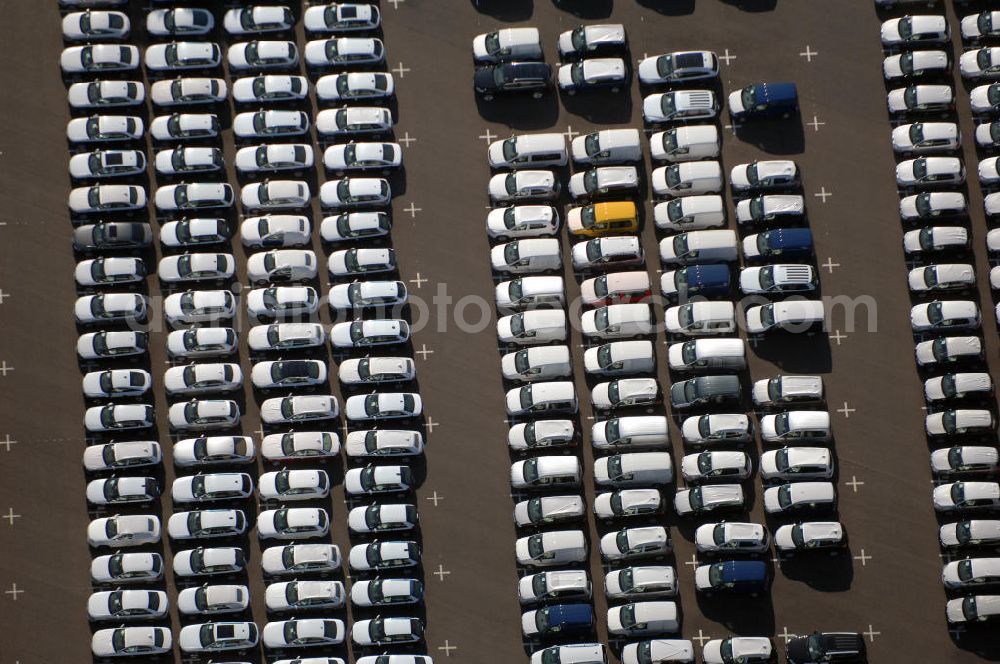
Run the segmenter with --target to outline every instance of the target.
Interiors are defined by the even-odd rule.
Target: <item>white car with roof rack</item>
[[[711,51],[679,51],[646,57],[638,63],[638,74],[640,82],[644,85],[685,83],[689,81],[709,79],[719,77],[719,66],[718,59],[715,53]]]
[[[764,525],[756,523],[723,521],[714,523],[707,523],[699,526],[694,533],[696,548],[699,553],[705,553],[729,555],[740,554],[759,554],[767,552],[770,544],[768,530]]]
[[[90,473],[128,468],[139,468],[145,466],[157,466],[163,459],[163,453],[158,442],[147,440],[141,441],[137,440],[117,443],[106,443],[102,445],[91,445],[83,449],[83,469]]]
[[[367,458],[413,456],[421,454],[424,448],[423,435],[416,431],[392,429],[350,431],[347,435],[344,446],[345,451],[350,458]]]
[[[327,39],[318,39],[305,42],[304,57],[307,65],[314,67],[329,67],[368,66],[381,64],[385,59],[385,48],[381,39],[368,37],[334,37]]]
[[[656,405],[662,398],[660,387],[656,380],[652,378],[626,378],[596,384],[591,392],[591,402],[594,409],[606,411],[618,408]]]
[[[504,208],[493,209],[488,213],[486,221],[487,233],[490,238],[505,241],[516,238],[529,237],[550,236],[555,235],[559,232],[560,222],[559,214],[555,207],[548,205],[515,205]]]
[[[291,432],[275,434],[270,434],[264,437],[261,443],[261,455],[266,461],[273,462],[311,458],[331,458],[339,456],[340,444],[340,437],[338,433],[331,431],[317,431],[313,432]]]
[[[380,72],[352,72],[348,73],[331,74],[320,77],[315,84],[316,95],[319,101],[330,102],[378,99],[384,99],[393,96],[395,90],[394,81],[392,74]]]
[[[945,75],[950,71],[951,60],[946,51],[925,49],[925,50],[904,51],[903,53],[885,57],[882,66],[883,76],[887,82],[894,82],[907,79],[913,79]]]
[[[206,583],[201,586],[185,588],[178,593],[177,606],[181,615],[189,616],[196,615],[216,615],[230,613],[238,613],[243,611],[249,606],[249,590],[245,585],[227,584],[210,584]]]
[[[519,602],[523,605],[556,600],[561,601],[577,599],[590,599],[592,595],[592,587],[588,573],[583,570],[556,570],[526,575],[518,581],[518,594]]]
[[[369,385],[387,383],[398,383],[412,380],[416,377],[415,363],[411,358],[403,357],[368,357],[364,358],[344,360],[340,365],[338,371],[338,378],[344,385]]]
[[[293,110],[261,110],[257,111],[240,113],[233,118],[232,127],[235,137],[242,139],[299,136],[308,132],[310,124],[309,117],[305,112]]]
[[[718,114],[718,104],[714,92],[707,90],[676,90],[668,92],[652,94],[644,97],[642,107],[643,117],[646,123],[654,124],[672,122],[684,122],[692,120],[714,119]]]
[[[326,573],[335,572],[340,569],[342,562],[340,550],[336,545],[317,543],[310,544],[295,544],[272,546],[263,550],[261,554],[261,567],[266,575],[276,576],[290,574],[313,573]]]
[[[815,290],[818,284],[818,280],[812,266],[801,264],[774,264],[765,266],[743,268],[740,272],[739,277],[740,289],[745,294],[803,292]]]
[[[576,445],[578,436],[573,420],[565,419],[539,419],[531,422],[516,424],[509,429],[507,437],[508,445],[511,450],[518,453],[527,451],[559,447],[568,447]]]
[[[336,397],[329,395],[297,395],[291,396],[270,398],[265,400],[261,405],[260,411],[263,422],[268,425],[335,419],[339,416],[339,407]]]
[[[172,567],[175,576],[183,578],[199,576],[227,575],[240,573],[246,566],[246,555],[240,547],[199,547],[195,549],[179,551],[174,555]]]
[[[300,610],[337,609],[343,607],[346,601],[346,595],[344,584],[339,581],[317,580],[294,580],[286,582],[279,582],[271,584],[265,589],[265,605],[268,611],[283,612]]]
[[[984,445],[957,445],[932,451],[931,456],[931,470],[937,476],[943,476],[966,473],[995,473],[1000,467],[1000,451],[997,447]]]
[[[324,137],[338,137],[344,135],[349,135],[353,136],[386,133],[391,130],[394,123],[391,111],[386,108],[376,107],[346,106],[341,108],[321,110],[316,116],[316,129],[318,134]]]
[[[685,418],[681,424],[681,429],[684,443],[691,446],[725,444],[740,444],[752,441],[753,437],[752,426],[749,419],[746,415],[737,413],[714,413]]]
[[[847,534],[842,524],[836,521],[808,521],[782,525],[774,533],[774,543],[776,551],[780,554],[790,554],[815,550],[834,550],[843,548],[847,543]]]
[[[514,507],[513,516],[515,526],[523,528],[528,527],[548,526],[554,524],[586,518],[586,506],[582,497],[578,495],[555,495],[537,497],[517,502]]]

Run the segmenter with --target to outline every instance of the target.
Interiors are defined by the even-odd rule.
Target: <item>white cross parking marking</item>
[[[7,364],[6,360],[0,362],[0,373],[4,377],[6,377],[8,372],[14,371],[14,367]]]
[[[415,352],[416,355],[420,355],[422,360],[425,361],[427,360],[427,356],[434,353],[434,350],[428,349],[425,344],[422,344],[421,349]]]
[[[402,143],[406,148],[410,147],[410,143],[418,141],[415,137],[410,137],[408,132],[405,132],[404,136],[396,139],[398,143]]]
[[[836,412],[840,413],[844,415],[845,419],[849,419],[851,413],[857,410],[849,407],[848,402],[845,401],[842,408],[836,410]]]
[[[579,135],[579,132],[573,131],[571,125],[567,125],[567,130],[564,132],[562,132],[562,135],[566,136],[568,140],[572,141],[573,137]]]
[[[6,594],[11,595],[12,601],[17,601],[18,595],[27,592],[22,589],[18,588],[16,583],[13,583],[10,590],[3,591]]]
[[[873,556],[865,554],[865,549],[862,548],[860,555],[853,556],[853,558],[860,561],[863,567],[866,566],[867,561],[873,559]]]
[[[731,61],[737,59],[737,56],[733,54],[730,54],[728,47],[724,52],[724,56],[718,56],[718,59],[724,61],[727,66],[729,66]]]
[[[431,496],[426,497],[426,500],[432,501],[434,506],[437,507],[440,501],[444,500],[444,496],[440,495],[435,489]]]
[[[8,513],[0,518],[7,519],[9,522],[9,526],[13,526],[15,518],[21,518],[21,515],[15,514],[13,508],[9,508]]]
[[[450,657],[450,650],[457,650],[457,646],[454,646],[450,644],[449,640],[446,639],[443,646],[438,646],[437,649],[444,651],[446,657]]]
[[[821,187],[820,192],[814,193],[814,197],[820,197],[825,205],[826,201],[827,203],[827,198],[832,197],[832,192],[827,192],[825,187]]]
[[[704,635],[703,630],[699,628],[698,635],[691,638],[692,641],[698,641],[699,649],[703,647],[705,641],[711,640],[712,636]]]
[[[438,569],[431,574],[439,577],[439,581],[443,583],[445,576],[452,574],[451,572],[446,570],[443,565],[439,564]]]
[[[820,126],[823,126],[827,123],[818,121],[818,117],[814,114],[812,122],[806,123],[807,126],[813,127],[815,132],[818,132]]]
[[[850,486],[855,494],[857,493],[858,487],[864,485],[865,482],[858,480],[853,474],[850,482],[845,482],[845,485]]]
[[[788,632],[787,625],[783,629],[782,633],[775,635],[782,637],[786,645],[793,638],[795,638],[799,635],[792,633]]]
[[[819,51],[812,51],[810,46],[808,44],[805,51],[798,54],[802,57],[805,57],[810,64],[813,57],[819,55]]]
[[[414,279],[409,280],[410,283],[414,283],[418,289],[422,287],[422,283],[427,282],[429,279],[422,278],[419,272],[417,272]]]
[[[484,140],[488,143],[490,143],[496,138],[498,138],[498,134],[493,134],[488,127],[484,134],[478,136],[478,138]]]
[[[697,558],[696,554],[692,554],[691,558],[689,561],[685,561],[686,566],[687,565],[691,565],[692,566],[692,570],[699,565],[699,562]]]
[[[828,256],[827,262],[822,264],[821,263],[821,267],[827,268],[829,273],[832,274],[835,268],[841,266],[841,264],[834,262],[832,258]]]
[[[882,633],[878,631],[874,631],[872,626],[870,623],[868,626],[868,630],[861,633],[864,635],[869,637],[870,642],[874,642],[876,636],[878,636]]]
[[[416,207],[412,201],[408,208],[403,209],[404,212],[408,212],[411,216],[411,218],[415,218],[418,212],[422,211],[422,208]]]
[[[836,332],[828,337],[835,340],[838,346],[842,345],[840,340],[848,338],[848,335],[841,333],[839,329],[834,331]]]
[[[7,297],[10,297],[10,293],[8,293],[0,289],[0,305],[2,305]]]
[[[10,434],[6,434],[4,440],[0,441],[0,446],[4,446],[6,452],[9,452],[12,445],[14,445],[19,442],[11,438]]]
[[[388,0],[389,3],[393,5],[394,10],[398,10],[398,5],[402,3],[406,0]]]
[[[426,420],[424,425],[428,432],[432,433],[434,428],[440,424],[434,421],[433,418],[429,417]]]
[[[404,73],[412,70],[404,66],[402,62],[399,62],[397,66],[390,71],[397,73],[400,79],[405,78]]]

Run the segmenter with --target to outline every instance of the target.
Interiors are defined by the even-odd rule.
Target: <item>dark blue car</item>
[[[727,297],[731,295],[731,274],[728,265],[720,264],[705,264],[685,267],[674,271],[672,285],[667,278],[661,283],[663,294],[670,296],[675,296],[682,301],[696,296],[707,297]]]
[[[805,259],[813,256],[813,242],[811,232],[808,228],[778,228],[747,236],[743,241],[744,258],[751,259],[771,260],[780,258],[783,262],[787,259]]]
[[[586,635],[592,632],[594,625],[594,616],[592,606],[586,603],[571,603],[554,605],[527,612],[522,615],[522,629],[525,636],[530,637],[537,637]]]
[[[797,89],[794,83],[773,83],[761,82],[747,86],[730,94],[729,101],[730,116],[734,119],[779,118],[787,118],[794,114],[798,113]]]
[[[696,589],[700,592],[709,594],[715,592],[736,593],[754,595],[768,591],[768,574],[766,564],[762,561],[734,561],[730,560],[711,564],[700,567],[696,570]]]

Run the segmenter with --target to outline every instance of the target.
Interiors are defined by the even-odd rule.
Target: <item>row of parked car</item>
[[[928,111],[951,111],[954,107],[950,57],[944,49],[951,41],[951,28],[944,14],[908,15],[886,19],[881,26],[881,40],[888,53],[884,66],[886,80],[905,79],[912,82],[908,89],[889,92],[889,106],[902,120],[892,131],[893,151],[906,159],[897,164],[896,177],[901,196],[900,213],[904,226],[915,227],[904,232],[904,252],[912,263],[907,277],[910,294],[917,299],[910,312],[912,330],[918,337],[916,363],[923,376],[926,403],[925,430],[935,448],[931,454],[931,470],[936,481],[932,496],[933,509],[945,519],[957,515],[961,520],[940,526],[939,541],[944,551],[976,553],[976,547],[990,543],[1000,522],[973,518],[977,511],[1000,508],[1000,487],[991,477],[1000,463],[994,437],[996,424],[992,411],[993,387],[980,337],[973,335],[981,323],[974,263],[960,261],[970,248],[966,195],[961,189],[967,174],[961,157],[962,137],[956,118],[947,116],[944,121],[925,121]],[[992,120],[1000,110],[1000,87],[988,82],[1000,75],[1000,50],[990,45],[1000,34],[991,27],[1000,14],[988,10],[962,17],[960,24],[963,43],[970,48],[959,57],[960,77],[976,84],[970,92],[971,108],[979,121],[975,134],[976,148],[988,155],[999,145],[1000,125]],[[944,587],[954,596],[945,604],[948,623],[967,626],[1000,614],[999,596],[969,594],[996,581],[1000,560],[990,557],[948,561],[941,574]],[[995,156],[980,160],[977,171],[982,189],[990,191],[999,181]],[[986,216],[992,219],[1000,210],[998,193],[989,193],[984,200]],[[928,106],[919,103],[893,107],[893,96],[940,100]],[[990,270],[991,289],[1000,288],[1000,267]],[[991,255],[999,237],[994,229],[986,238]]]
[[[307,216],[267,214],[245,219],[239,230],[250,255],[245,274],[257,288],[246,296],[252,327],[246,337],[254,363],[246,373],[232,360],[241,336],[231,327],[217,327],[236,317],[237,298],[228,290],[185,290],[166,297],[163,314],[175,330],[167,336],[168,356],[186,363],[167,368],[162,380],[171,405],[168,420],[173,431],[205,433],[173,444],[174,466],[199,472],[174,479],[169,492],[176,509],[165,526],[172,542],[199,546],[174,552],[173,572],[182,585],[176,604],[183,619],[212,621],[184,625],[177,640],[184,653],[245,651],[262,643],[275,654],[345,642],[346,622],[328,617],[272,620],[259,632],[255,623],[237,620],[249,604],[246,584],[211,582],[240,579],[248,562],[242,546],[224,546],[249,531],[253,515],[239,507],[255,496],[266,508],[255,516],[258,538],[290,542],[264,549],[260,565],[271,582],[264,598],[269,612],[282,615],[342,609],[348,595],[343,583],[329,579],[342,565],[339,547],[325,543],[332,522],[326,509],[299,505],[328,499],[332,481],[323,468],[282,470],[254,476],[239,467],[256,463],[258,445],[252,437],[225,433],[239,425],[240,406],[223,396],[243,390],[245,374],[262,393],[292,390],[260,404],[264,426],[290,424],[296,430],[263,436],[259,456],[270,462],[324,461],[340,455],[338,399],[322,392],[329,379],[326,361],[295,356],[327,344],[344,351],[407,340],[405,320],[356,320],[327,331],[319,324],[284,321],[317,312],[320,297],[312,286],[289,285],[316,280],[317,256],[305,247],[313,242]],[[372,618],[354,621],[350,640],[359,648],[393,649],[422,640],[423,622],[416,617],[384,615],[384,607],[411,607],[422,600],[423,585],[406,571],[420,565],[420,545],[404,536],[418,524],[414,505],[396,500],[414,487],[411,467],[397,463],[423,453],[423,434],[402,427],[423,409],[417,392],[373,392],[347,397],[343,412],[356,427],[343,442],[349,458],[361,463],[344,473],[345,492],[354,505],[347,517],[348,532],[364,541],[352,547],[347,563],[355,576],[349,592],[355,609],[376,608]],[[77,351],[89,370],[82,381],[86,398],[100,401],[86,411],[85,426],[91,433],[146,431],[154,426],[152,405],[131,403],[149,398],[153,380],[144,368],[119,369],[112,359],[145,357],[150,336],[144,331],[122,328],[149,318],[147,298],[114,289],[143,282],[150,272],[142,258],[116,254],[152,245],[153,234],[149,224],[112,221],[122,212],[146,207],[145,189],[134,185],[92,185],[74,190],[69,199],[72,213],[107,213],[112,220],[77,227],[73,245],[86,256],[76,267],[77,284],[88,292],[76,302],[77,322],[99,330],[81,335]],[[162,554],[118,550],[160,542],[160,521],[156,515],[121,513],[122,508],[147,507],[161,497],[154,470],[164,456],[158,441],[113,441],[86,448],[87,500],[98,509],[119,512],[93,520],[87,531],[91,547],[116,550],[93,560],[92,581],[105,587],[159,582],[165,570]],[[153,83],[150,97],[156,107],[227,103],[230,88],[237,102],[271,104],[305,98],[310,84],[302,75],[263,75],[270,66],[294,65],[295,43],[257,40],[230,47],[229,68],[234,75],[244,66],[254,74],[228,86],[223,79],[181,78]],[[327,242],[349,243],[350,248],[332,253],[327,262],[331,280],[392,273],[397,268],[392,250],[355,247],[353,241],[386,235],[391,227],[387,210],[361,211],[357,207],[387,207],[391,195],[386,181],[345,178],[327,186],[342,213],[325,219],[320,233]],[[87,607],[91,620],[124,624],[95,632],[92,644],[96,656],[150,655],[172,649],[169,628],[131,626],[134,621],[164,619],[170,607],[163,590],[119,588],[94,592]],[[160,243],[187,252],[162,258],[156,271],[163,288],[229,282],[238,270],[232,253],[203,253],[200,248],[229,241],[230,230],[224,218],[165,219]],[[215,140],[222,128],[217,115],[176,113],[153,120],[153,139],[171,144],[157,153],[153,164],[158,178],[219,176],[225,167],[219,147],[187,147],[187,141]],[[216,14],[204,8],[169,7],[146,14],[149,35],[178,41],[148,47],[145,60],[149,73],[160,70],[160,55],[171,70],[214,67],[222,50],[211,42],[179,41],[214,32]],[[308,32],[336,34],[307,44],[305,61],[315,64],[322,50],[331,66],[359,64],[352,50],[364,41],[385,58],[380,39],[335,36],[379,26],[379,8],[365,4],[333,4],[310,7],[303,18]],[[416,376],[410,357],[363,357],[343,360],[337,373],[346,390],[377,389],[387,383],[402,386]],[[70,174],[82,181],[134,177],[148,167],[143,149],[107,149],[73,156]],[[156,208],[166,215],[234,205],[229,183],[186,182],[157,189]],[[313,168],[311,143],[251,145],[238,151],[235,166],[241,174]],[[405,303],[407,290],[400,281],[355,281],[330,288],[330,307],[358,315],[372,307]],[[286,6],[253,5],[227,10],[220,21],[229,36],[290,33],[296,18]],[[146,88],[139,81],[83,80],[69,86],[72,107],[143,106]],[[399,167],[402,153],[395,143],[350,143],[328,147],[323,163],[332,171]],[[130,18],[123,12],[89,9],[64,16],[64,34],[69,41],[126,39]],[[244,186],[244,209],[281,212],[310,205],[310,194],[305,181],[267,181]],[[145,139],[140,116],[98,116],[72,120],[67,133],[73,143]],[[310,124],[304,113],[266,109],[236,117],[235,132],[270,140],[305,134]],[[388,109],[358,106],[330,110],[323,122],[329,137],[391,131]],[[116,70],[106,62],[113,50],[138,67],[135,48],[104,43],[67,47],[61,64],[86,74]],[[430,664],[426,655],[382,655],[359,661]],[[370,73],[379,98],[392,95],[391,76]],[[336,74],[330,84],[349,93],[357,74]],[[364,428],[399,421],[401,428]],[[247,63],[233,62],[237,51],[247,56]]]
[[[496,285],[502,376],[514,386],[505,397],[512,423],[507,440],[513,454],[555,452],[577,445],[576,415],[579,407],[572,378],[563,277],[540,274],[563,271],[559,248],[560,210],[553,204],[563,193],[557,172],[530,169],[566,166],[571,159],[586,170],[570,177],[567,190],[581,205],[564,214],[570,235],[588,239],[573,246],[573,267],[584,276],[580,289],[586,306],[579,328],[596,344],[584,352],[584,368],[596,380],[590,402],[599,417],[591,429],[594,451],[614,454],[596,459],[594,515],[602,523],[634,525],[609,531],[599,542],[603,561],[617,567],[604,581],[611,602],[630,601],[608,610],[608,631],[618,638],[655,637],[679,632],[674,568],[647,564],[663,558],[672,548],[666,527],[641,524],[666,510],[662,490],[674,481],[666,417],[628,414],[657,405],[662,397],[656,376],[653,342],[643,339],[654,332],[648,275],[643,271],[608,271],[643,265],[636,200],[642,149],[638,130],[614,128],[575,138],[569,151],[559,134],[519,135],[490,144],[489,166],[506,170],[491,177],[489,192],[493,203],[515,203],[493,209],[487,216],[487,234],[495,242],[490,261],[502,280]],[[588,512],[581,496],[559,494],[582,486],[579,458],[552,454],[516,460],[511,469],[515,525],[530,532],[516,542],[517,562],[528,571],[518,586],[522,604],[545,606],[523,614],[523,636],[539,641],[589,632],[593,624],[590,579],[576,567],[588,558],[582,530],[535,530],[570,524]],[[649,139],[654,160],[669,163],[653,173],[653,192],[674,196],[655,206],[656,224],[660,230],[713,229],[726,224],[721,191],[721,169],[700,175],[701,159],[719,156],[719,131],[713,124],[664,127]],[[692,487],[676,494],[673,507],[679,514],[702,514],[744,506],[740,484],[716,484],[748,479],[752,465],[746,452],[718,449],[754,440],[746,415],[705,412],[683,421],[684,439],[695,451],[685,457],[680,470]],[[736,371],[746,367],[742,340],[696,337],[736,331],[732,303],[698,302],[670,308],[665,315],[668,332],[691,337],[668,348],[671,367],[684,371]],[[804,213],[801,195],[768,195],[756,189],[797,182],[797,166],[763,162],[734,168],[735,190],[752,194],[736,208],[743,224]],[[732,257],[716,247],[696,247],[682,277],[664,273],[662,293],[683,300],[710,290],[716,267],[725,272],[723,294],[731,296],[729,269],[723,262],[736,259],[736,234],[731,232]],[[677,412],[738,404],[743,396],[737,375],[698,376],[671,386],[671,401]],[[730,556],[770,549],[770,537],[764,525],[720,522],[701,525],[696,538],[699,551]],[[768,481],[831,477],[834,470],[828,448],[792,447],[766,453],[760,465]],[[703,565],[696,570],[696,585],[701,592],[766,590],[766,573],[760,560],[730,559]],[[821,410],[762,413],[762,427],[771,440],[829,440],[829,415]],[[791,551],[843,546],[847,536],[837,522],[807,522],[782,526],[775,533],[778,550]],[[753,398],[762,406],[822,400],[822,381],[817,377],[780,377],[755,384]],[[655,638],[623,646],[622,661],[694,661],[691,641]],[[704,647],[705,661],[725,661],[735,653],[749,661],[766,661],[773,653],[769,638],[736,637],[712,641]],[[778,512],[825,503],[813,488],[825,489],[829,482],[801,482],[768,489],[768,511]],[[535,652],[532,661],[601,662],[604,656],[601,644],[555,645]],[[670,172],[689,169],[689,181],[670,191]],[[768,265],[740,280],[751,290]],[[505,34],[501,31],[478,36],[473,48]],[[755,237],[743,245],[756,257],[760,246]],[[804,255],[812,255],[810,238]]]

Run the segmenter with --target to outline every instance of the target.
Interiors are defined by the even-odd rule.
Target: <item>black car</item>
[[[676,409],[687,409],[696,407],[730,405],[739,405],[741,401],[741,386],[739,377],[731,375],[714,375],[698,377],[676,383],[671,386],[670,395],[672,407]]]
[[[867,661],[866,656],[865,642],[861,634],[849,632],[814,632],[813,635],[791,639],[786,648],[786,657],[789,664],[863,663]]]
[[[539,98],[551,85],[551,69],[548,64],[541,62],[509,62],[496,65],[477,68],[474,74],[474,85],[476,92],[486,100],[491,100],[497,93],[518,92],[531,92],[535,98]]]

